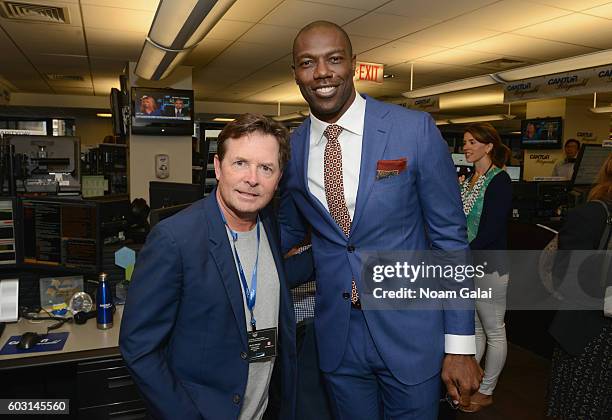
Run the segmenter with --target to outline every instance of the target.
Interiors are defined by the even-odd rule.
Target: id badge
[[[270,328],[247,332],[248,346],[248,357],[249,363],[271,360],[272,357],[276,356],[277,332],[277,328]]]

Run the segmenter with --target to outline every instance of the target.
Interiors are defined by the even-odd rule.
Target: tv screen
[[[521,132],[521,147],[525,149],[533,149],[562,148],[563,134],[562,132],[563,122],[561,117],[555,117],[553,118],[545,118],[527,119],[522,121]]]
[[[193,135],[193,128],[194,96],[192,90],[161,89],[155,88],[138,88],[132,88],[131,94],[132,100],[132,133],[137,134],[164,135]]]

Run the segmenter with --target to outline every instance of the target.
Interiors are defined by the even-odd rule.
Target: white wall
[[[183,136],[159,136],[130,134],[128,141],[129,149],[129,188],[130,200],[137,198],[144,198],[149,204],[149,182],[154,180],[169,182],[192,183],[192,155],[191,135]],[[131,62],[129,67],[130,71],[129,80],[131,86],[162,87],[169,87],[179,89],[192,89],[191,67],[182,66],[175,69],[171,76],[159,82],[153,82],[140,79],[134,73],[135,63]],[[169,156],[169,178],[159,179],[155,176],[155,154],[165,154]]]

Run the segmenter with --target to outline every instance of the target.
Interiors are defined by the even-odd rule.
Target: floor
[[[494,404],[476,413],[459,413],[456,418],[460,420],[540,420],[551,418],[545,416],[545,397],[550,365],[550,361],[542,357],[509,342],[507,361],[497,386],[494,396]]]

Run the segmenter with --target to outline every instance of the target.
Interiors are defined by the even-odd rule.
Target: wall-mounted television
[[[561,148],[563,143],[563,121],[561,117],[550,117],[548,118],[536,118],[523,120],[521,126],[521,147],[525,149],[549,149]]]
[[[150,135],[193,135],[194,94],[192,90],[163,89],[155,88],[134,87],[131,91],[132,117],[132,133]]]

